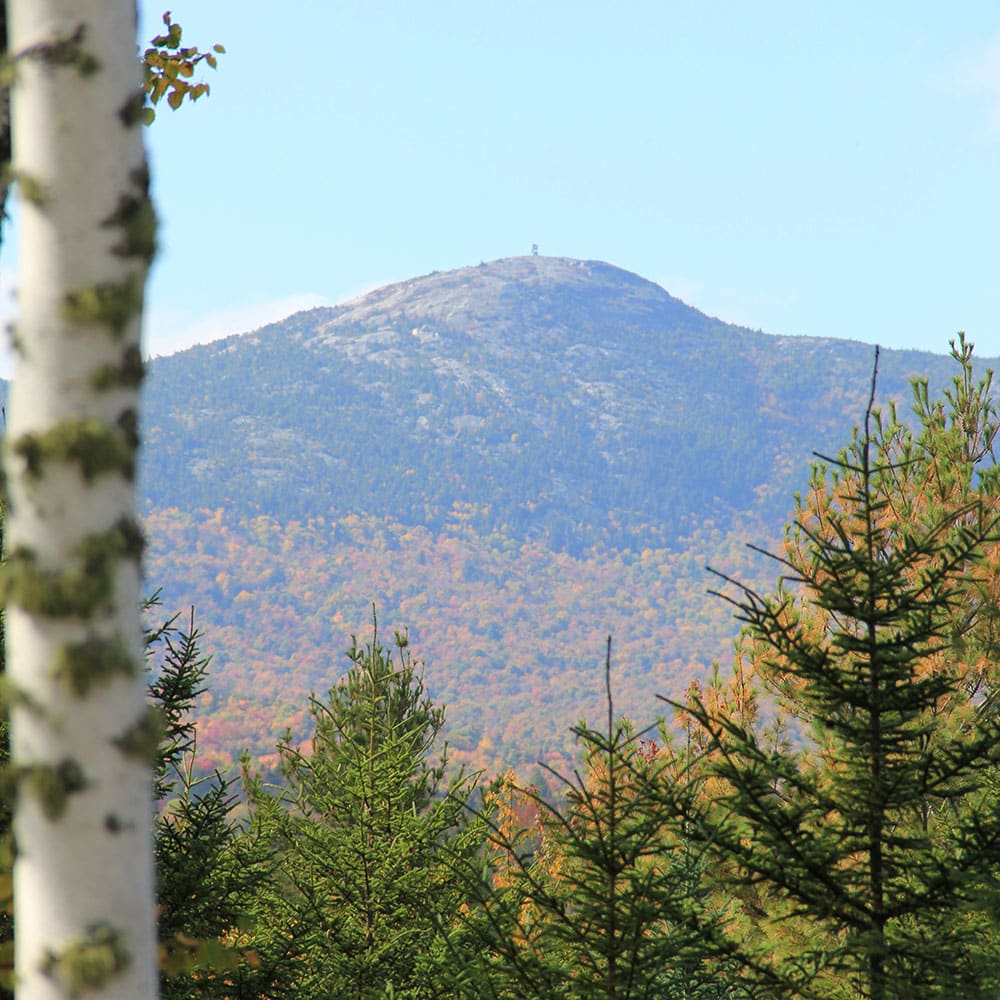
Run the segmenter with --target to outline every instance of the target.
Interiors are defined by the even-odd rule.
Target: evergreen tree
[[[188,625],[180,627],[177,615],[146,633],[146,653],[153,666],[148,695],[163,717],[164,731],[154,775],[157,810],[154,831],[161,958],[161,996],[167,1000],[191,997],[228,997],[234,971],[249,960],[237,946],[248,917],[251,898],[269,871],[270,851],[244,835],[235,816],[238,798],[234,780],[217,772],[210,776],[197,776],[194,770],[197,742],[193,712],[198,697],[203,693],[210,659],[201,649],[202,634],[195,628],[193,608]],[[155,596],[146,606],[159,603]]]
[[[662,782],[682,780],[673,750],[637,735],[627,720],[615,719],[610,680],[610,638],[606,666],[608,718],[604,733],[582,723],[573,729],[585,754],[583,770],[568,777],[553,773],[565,790],[565,804],[557,807],[533,789],[519,789],[510,780],[494,790],[490,800],[497,814],[491,829],[493,890],[483,896],[470,924],[481,934],[482,946],[476,950],[480,996],[626,1000],[659,996],[692,1000],[734,1000],[745,996],[730,964],[711,960],[705,942],[712,937],[715,917],[702,883],[701,851],[684,837],[674,821],[675,809],[658,794]],[[534,827],[524,822],[525,814],[538,816]]]
[[[375,627],[371,641],[348,651],[351,667],[324,702],[314,697],[309,705],[315,733],[306,749],[295,745],[289,732],[279,745],[284,787],[269,791],[257,777],[246,778],[250,804],[250,835],[273,846],[277,860],[274,878],[257,898],[257,929],[250,942],[263,963],[283,968],[291,961],[296,1000],[327,998],[437,998],[453,995],[446,940],[465,900],[450,867],[454,858],[475,854],[475,829],[464,820],[464,804],[473,786],[461,776],[447,780],[445,756],[431,763],[445,714],[431,703],[408,652],[406,635],[395,634],[394,652],[380,644]]]
[[[700,729],[706,750],[699,765],[712,793],[697,800],[683,800],[666,784],[663,797],[683,810],[692,835],[701,840],[740,904],[731,917],[728,949],[737,951],[761,984],[774,993],[828,998],[975,997],[993,995],[975,955],[975,910],[994,901],[1000,854],[1000,812],[989,788],[1000,753],[1000,724],[992,705],[993,679],[982,657],[992,646],[996,611],[992,571],[999,534],[994,472],[980,469],[996,434],[988,378],[976,388],[971,379],[971,350],[962,339],[954,354],[963,368],[942,406],[929,403],[925,386],[916,385],[922,433],[915,439],[891,416],[885,425],[873,405],[876,378],[862,427],[845,453],[818,466],[809,496],[800,506],[782,562],[785,577],[775,595],[766,596],[738,583],[731,599],[745,623],[744,652],[760,685],[797,726],[798,741],[765,739],[757,726],[696,696],[683,708]]]

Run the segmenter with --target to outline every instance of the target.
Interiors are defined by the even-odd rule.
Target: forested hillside
[[[148,386],[144,488],[149,509],[223,507],[240,516],[263,513],[283,520],[329,514],[368,513],[434,529],[444,523],[457,500],[488,510],[487,527],[507,527],[517,538],[541,536],[552,549],[579,550],[600,539],[618,547],[674,542],[717,511],[756,509],[783,518],[813,448],[834,447],[860,415],[873,349],[857,342],[775,337],[723,324],[677,301],[653,283],[603,263],[528,256],[410,280],[332,309],[317,309],[251,333],[180,353],[153,364]],[[941,380],[946,359],[912,352],[886,352],[881,396],[907,398],[907,380],[920,374]]]
[[[640,719],[654,717],[654,692],[679,693],[716,660],[728,661],[736,625],[726,606],[707,597],[706,563],[744,575],[755,571],[744,542],[777,543],[795,491],[806,486],[812,451],[842,447],[865,405],[874,349],[856,342],[770,336],[718,322],[679,302],[649,281],[602,263],[530,256],[415,278],[332,309],[313,310],[260,330],[154,361],[149,379],[143,480],[150,548],[146,574],[171,607],[194,604],[216,658],[200,743],[206,762],[228,764],[246,746],[267,757],[286,724],[301,724],[309,690],[325,691],[339,675],[342,651],[368,621],[372,602],[387,627],[408,627],[433,697],[449,707],[449,736],[458,754],[493,769],[565,753],[570,723],[600,709],[599,665],[605,636],[615,634],[621,705]],[[892,351],[883,353],[878,399],[910,399],[908,380],[921,374],[939,386],[952,375],[947,357]]]
[[[169,998],[325,1000],[329,997],[494,1000],[970,1000],[997,996],[1000,718],[996,708],[1000,579],[1000,479],[992,454],[1000,423],[987,379],[976,381],[963,343],[956,376],[943,399],[916,392],[917,432],[867,401],[860,428],[837,458],[814,472],[774,553],[786,582],[758,590],[743,579],[716,576],[717,585],[747,625],[730,668],[662,704],[677,716],[668,730],[645,732],[621,715],[619,652],[609,639],[592,674],[604,690],[597,719],[573,727],[575,761],[543,771],[559,792],[541,791],[509,771],[494,781],[447,763],[441,739],[447,714],[428,692],[406,636],[374,620],[341,660],[344,675],[307,705],[277,746],[277,761],[244,761],[245,804],[237,820],[227,779],[191,785],[190,698],[174,699],[173,739],[159,750],[166,791],[157,825],[164,935],[164,991]],[[167,660],[154,677],[197,680],[203,667],[195,635],[166,633]],[[375,561],[388,551],[378,526],[354,517],[335,527],[374,547]],[[448,532],[456,556],[467,550],[474,510]],[[285,538],[292,563],[307,550],[308,534]],[[280,536],[272,522],[257,520],[260,536]],[[530,562],[530,551],[511,548],[508,557]],[[222,515],[213,515],[219,535],[230,535]]]
[[[438,702],[448,706],[448,734],[457,756],[497,773],[507,766],[533,765],[570,745],[569,725],[582,715],[599,714],[603,689],[600,666],[605,637],[614,632],[617,652],[616,684],[621,707],[634,717],[651,721],[659,711],[653,693],[679,692],[713,660],[730,657],[734,620],[725,605],[706,597],[705,562],[751,577],[755,564],[741,539],[708,523],[680,549],[653,548],[625,552],[600,546],[579,554],[552,551],[539,541],[521,541],[497,532],[480,532],[476,509],[458,506],[438,532],[364,514],[283,523],[263,515],[241,521],[222,509],[188,514],[175,509],[153,513],[146,520],[152,540],[149,579],[165,579],[195,602],[214,655],[209,713],[198,728],[205,761],[230,766],[245,746],[267,759],[285,726],[301,729],[309,689],[324,691],[338,678],[351,634],[364,630],[374,602],[385,628],[407,627],[415,653],[427,663],[428,688]],[[760,538],[760,525],[740,526]]]

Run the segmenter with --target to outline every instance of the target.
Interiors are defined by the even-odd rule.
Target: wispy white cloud
[[[975,94],[986,100],[989,105],[989,124],[992,132],[1000,133],[1000,33],[986,39],[964,53],[949,69],[948,75],[953,85],[962,92]]]
[[[146,357],[166,356],[198,344],[208,343],[235,334],[249,332],[303,310],[335,304],[329,297],[314,293],[297,293],[277,299],[211,310],[204,314],[180,313],[174,308],[158,307],[155,301],[148,303],[144,321],[143,347]],[[13,372],[13,358],[6,330],[15,318],[14,272],[8,268],[0,268],[0,378],[9,379]],[[375,282],[349,291],[338,301],[346,301],[379,287]]]
[[[681,300],[686,304],[691,305],[697,308],[705,293],[705,285],[704,281],[676,275],[672,275],[665,278],[656,278],[652,279],[672,296]]]
[[[178,317],[175,310],[158,309],[154,302],[145,317],[144,350],[147,356],[162,356],[178,352],[194,345],[207,343],[232,335],[251,331],[300,311],[332,304],[326,297],[312,293],[301,293],[266,302],[258,302],[214,310],[196,318],[190,316]]]

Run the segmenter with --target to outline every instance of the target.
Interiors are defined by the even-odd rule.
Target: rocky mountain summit
[[[597,534],[612,541],[677,538],[694,517],[757,505],[777,516],[787,511],[789,492],[802,483],[812,449],[837,447],[860,416],[869,381],[874,349],[857,342],[771,336],[722,323],[682,303],[654,283],[603,262],[530,256],[510,258],[392,284],[332,308],[313,309],[267,327],[153,362],[148,398],[145,492],[151,508],[226,505],[238,511],[289,517],[359,509],[433,527],[459,500],[489,507],[495,522],[567,547]],[[905,396],[908,376],[947,371],[947,359],[910,352],[885,352],[880,385],[882,396]]]

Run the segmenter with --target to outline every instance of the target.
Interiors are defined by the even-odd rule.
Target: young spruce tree
[[[381,645],[375,628],[370,642],[349,649],[350,669],[325,700],[311,699],[314,733],[307,750],[294,745],[289,733],[279,745],[285,787],[273,793],[257,778],[246,778],[251,811],[250,835],[273,844],[278,856],[274,877],[258,899],[259,929],[249,943],[265,963],[277,964],[282,955],[291,965],[295,1000],[392,998],[438,998],[453,996],[446,937],[452,933],[464,900],[451,868],[454,859],[475,853],[476,831],[463,818],[471,784],[460,776],[446,781],[444,757],[431,763],[444,718],[443,710],[432,705],[408,652],[406,636],[396,632],[393,651]]]
[[[157,808],[154,831],[160,940],[160,996],[166,1000],[185,1000],[193,996],[223,1000],[232,996],[231,984],[239,967],[250,967],[251,958],[239,950],[240,932],[247,922],[251,898],[270,870],[270,846],[244,836],[236,816],[238,797],[234,779],[218,773],[198,776],[195,771],[197,736],[193,714],[197,698],[204,692],[210,657],[202,653],[202,633],[195,627],[193,608],[187,625],[180,624],[178,614],[146,633],[146,655],[152,666],[148,695],[163,716],[164,730],[154,772],[154,793]],[[148,605],[158,604],[155,595]]]
[[[987,656],[994,654],[995,580],[991,575],[998,538],[998,512],[992,472],[982,471],[996,430],[988,379],[977,387],[971,381],[971,350],[962,339],[954,353],[963,369],[942,405],[929,403],[925,384],[915,385],[922,432],[916,439],[891,417],[886,425],[873,406],[875,383],[862,426],[847,451],[817,468],[809,498],[801,504],[783,558],[784,579],[775,594],[766,597],[738,583],[732,600],[746,625],[742,646],[760,683],[803,736],[798,748],[763,741],[757,728],[696,698],[683,708],[702,729],[707,746],[701,766],[712,785],[711,800],[681,802],[690,829],[732,881],[733,899],[753,902],[731,921],[729,949],[738,952],[767,993],[832,999],[995,996],[977,954],[984,915],[995,907],[1000,841],[1000,810],[990,789],[1000,752],[1000,732]]]
[[[746,997],[731,963],[713,960],[707,942],[714,932],[712,906],[704,889],[700,846],[687,841],[675,824],[675,808],[658,794],[661,783],[681,780],[673,751],[635,733],[628,720],[615,718],[610,679],[610,638],[606,661],[607,719],[604,731],[580,724],[573,729],[584,751],[583,769],[569,777],[552,772],[564,789],[565,803],[557,806],[532,789],[521,789],[507,780],[487,799],[496,811],[491,834],[493,886],[481,899],[470,925],[480,933],[482,946],[473,953],[478,969],[479,997],[544,997],[553,1000],[641,1000],[657,997],[691,1000],[742,1000]],[[525,825],[523,813],[538,815],[537,826]]]

